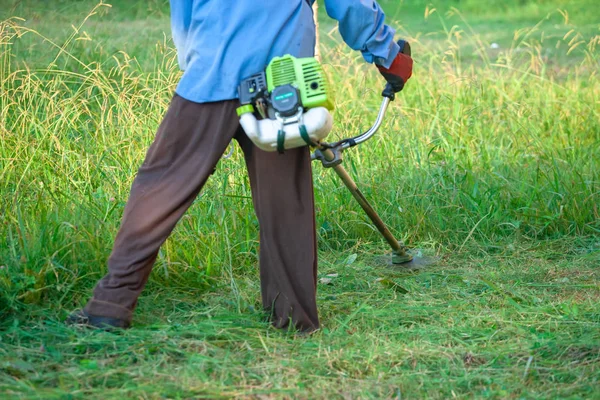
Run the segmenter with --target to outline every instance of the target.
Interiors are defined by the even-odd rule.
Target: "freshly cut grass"
[[[258,281],[248,274],[236,279],[240,296],[248,300],[232,304],[229,285],[222,281],[210,294],[190,289],[173,294],[173,289],[151,285],[141,299],[134,329],[116,335],[64,327],[53,311],[44,310],[30,314],[29,321],[14,323],[4,329],[0,346],[0,391],[10,398],[61,398],[69,395],[75,398],[334,398],[597,398],[600,379],[600,317],[597,306],[600,295],[598,263],[600,252],[565,257],[564,251],[579,243],[559,242],[530,248],[524,247],[494,256],[450,257],[443,267],[415,274],[392,273],[371,257],[348,263],[342,254],[329,255],[321,265],[321,276],[338,273],[330,285],[321,285],[318,292],[323,329],[306,339],[274,330],[267,325],[258,311]]]
[[[99,4],[86,19],[89,3],[60,2],[59,8],[48,10],[45,4],[29,1],[17,3],[0,26],[0,238],[0,392],[12,397],[125,397],[158,398],[225,397],[415,398],[482,397],[501,398],[598,397],[598,264],[600,260],[599,175],[600,137],[597,26],[582,12],[568,10],[528,23],[543,5],[511,6],[492,18],[489,13],[474,17],[474,2],[466,2],[467,15],[445,6],[405,2],[394,12],[391,3],[382,2],[391,18],[402,16],[401,34],[412,42],[416,65],[414,77],[392,106],[377,137],[345,155],[345,165],[397,237],[443,259],[437,267],[413,275],[386,270],[380,258],[387,247],[333,173],[314,164],[321,277],[335,273],[330,285],[321,285],[318,297],[324,329],[304,340],[270,329],[261,316],[257,273],[257,227],[240,151],[224,161],[162,249],[137,313],[135,329],[118,335],[73,330],[60,323],[67,312],[85,302],[95,281],[102,276],[132,180],[168,104],[179,75],[171,42],[159,31],[169,28],[164,2]],[[322,23],[322,56],[336,93],[336,138],[357,134],[371,124],[379,106],[382,81],[375,71],[343,46],[333,26]],[[16,19],[29,8],[52,18]],[[506,19],[520,10],[524,14],[517,24]]]

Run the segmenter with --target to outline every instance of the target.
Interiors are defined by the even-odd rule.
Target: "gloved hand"
[[[399,93],[403,88],[405,83],[412,76],[413,61],[411,57],[411,51],[409,43],[401,39],[397,43],[400,47],[400,51],[388,69],[378,65],[377,66],[380,72],[389,84],[386,90],[391,89],[393,93]]]

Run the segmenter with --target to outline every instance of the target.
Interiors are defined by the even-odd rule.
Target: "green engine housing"
[[[277,87],[285,85],[292,85],[298,89],[301,98],[302,106],[307,109],[315,107],[323,107],[333,111],[334,103],[332,95],[322,67],[318,61],[313,57],[303,58],[296,58],[290,55],[273,58],[266,69],[267,90],[271,92]]]

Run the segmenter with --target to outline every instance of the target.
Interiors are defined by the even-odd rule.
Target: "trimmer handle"
[[[341,152],[349,148],[364,142],[372,137],[378,130],[382,123],[390,102],[395,99],[395,93],[391,84],[387,83],[386,87],[382,93],[383,99],[375,122],[371,128],[365,132],[357,136],[341,140],[334,143],[321,143],[320,147],[311,156],[312,159],[320,159],[325,167],[333,167],[341,162]],[[398,40],[398,44],[400,48],[400,52],[409,56],[411,55],[411,48],[409,43],[403,40]],[[328,152],[329,157],[325,156],[323,152]]]
[[[400,49],[400,53],[407,54],[405,55],[411,56],[411,48],[409,42],[406,41],[402,39],[401,39],[396,43],[399,45]],[[392,101],[395,99],[395,93],[390,83],[387,83],[381,95],[388,98]]]

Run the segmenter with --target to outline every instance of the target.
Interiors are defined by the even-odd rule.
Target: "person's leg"
[[[285,329],[290,323],[301,331],[313,331],[319,328],[319,324],[316,300],[317,256],[313,188],[310,154],[308,147],[286,150],[284,154],[262,151],[255,146],[240,129],[236,138],[243,149],[251,185],[253,200],[260,227],[260,275],[263,306],[271,315],[274,326]]]
[[[231,101],[199,104],[191,102],[175,95],[133,183],[129,199],[126,205],[120,229],[116,237],[113,249],[108,261],[108,274],[100,280],[84,310],[89,315],[114,318],[130,322],[138,298],[148,278],[160,247],[167,238],[183,214],[191,204],[210,175],[238,128],[239,122],[235,112],[237,101]]]

